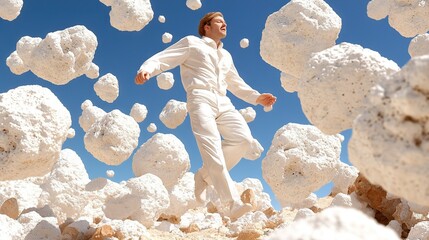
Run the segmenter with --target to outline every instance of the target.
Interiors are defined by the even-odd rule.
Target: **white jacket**
[[[206,37],[199,38],[194,36],[186,36],[166,49],[156,54],[143,63],[138,72],[145,71],[151,75],[151,77],[180,65],[181,80],[185,90],[188,94],[194,89],[205,89],[217,92],[220,95],[225,96],[227,89],[241,99],[251,104],[256,105],[256,99],[260,96],[259,92],[251,88],[239,75],[235,67],[230,53],[224,49],[222,43],[217,48],[215,41],[210,38]]]

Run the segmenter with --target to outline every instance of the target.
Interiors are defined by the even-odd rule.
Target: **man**
[[[224,49],[221,40],[227,36],[226,23],[221,12],[212,12],[207,14],[200,20],[199,29],[200,38],[193,36],[185,37],[166,49],[154,55],[142,64],[135,78],[135,84],[144,84],[150,77],[180,65],[181,69],[181,78],[183,86],[187,94],[187,107],[193,132],[203,161],[203,166],[195,175],[195,195],[197,200],[202,201],[202,196],[208,184],[213,185],[220,197],[223,203],[229,205],[229,212],[224,214],[232,218],[238,218],[253,208],[250,204],[244,204],[241,200],[234,183],[227,171],[237,164],[242,157],[252,155],[259,157],[262,148],[252,136],[249,128],[243,117],[235,108],[226,94],[227,89],[243,100],[254,105],[260,104],[265,107],[270,107],[276,102],[276,97],[268,93],[261,94],[247,85],[237,72],[230,53]]]

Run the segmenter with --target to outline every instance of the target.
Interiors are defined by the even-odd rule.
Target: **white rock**
[[[110,103],[114,102],[119,95],[119,86],[118,79],[113,74],[109,73],[105,75],[99,78],[99,79],[94,85],[94,90],[99,97],[104,101]]]
[[[300,209],[299,209],[295,216],[294,220],[292,221],[297,221],[297,220],[306,218],[310,217],[315,216],[315,214],[311,209],[307,208],[302,208]]]
[[[22,240],[23,230],[23,228],[21,224],[17,221],[3,214],[0,214],[0,235],[3,239],[12,240]]]
[[[174,84],[174,78],[173,73],[169,72],[164,72],[160,74],[156,77],[158,87],[161,89],[166,90],[168,90],[172,88]]]
[[[149,173],[156,175],[163,181],[164,185],[167,189],[170,189],[177,184],[179,180],[190,168],[190,163],[189,156],[182,142],[177,137],[172,134],[166,134],[158,133],[153,136],[138,149],[133,157],[132,168],[135,176],[140,176]]]
[[[263,186],[260,180],[256,178],[244,178],[242,182],[236,183],[237,189],[240,194],[241,195],[245,190],[250,189],[253,191],[254,195],[254,200],[252,204],[254,207],[253,211],[263,211],[271,207],[272,208],[270,195],[263,191]]]
[[[322,240],[329,236],[329,239],[336,240],[344,239],[367,240],[398,240],[400,239],[393,230],[389,228],[377,223],[374,219],[369,217],[357,210],[350,208],[335,207],[326,209],[313,217],[301,219],[291,223],[288,227],[278,229],[264,239],[269,240],[277,240],[286,239],[290,240],[307,239]]]
[[[106,114],[91,126],[84,136],[84,141],[85,147],[96,159],[109,165],[119,165],[129,157],[137,146],[140,133],[140,129],[139,126],[133,118],[124,114],[119,110],[116,109]]]
[[[425,1],[411,1],[389,0],[373,0],[368,2],[367,9],[367,13],[369,17],[376,20],[380,20],[388,16],[388,22],[390,26],[400,33],[403,37],[413,37],[418,34],[422,34],[426,33],[429,29],[429,18],[427,17],[429,13],[429,4]]]
[[[61,151],[59,159],[53,168],[49,176],[45,179],[44,183],[40,186],[43,191],[39,199],[39,206],[48,205],[58,218],[59,222],[64,222],[68,217],[75,219],[78,217],[82,209],[86,204],[87,198],[86,200],[82,193],[85,185],[90,182],[88,174],[82,161],[78,155],[72,149],[65,149]]]
[[[187,211],[196,207],[199,205],[195,198],[194,191],[195,182],[194,181],[194,174],[190,172],[186,172],[179,180],[178,183],[173,186],[169,194],[170,206],[165,210],[164,214],[178,217],[179,218]]]
[[[94,64],[96,63],[91,63],[91,64],[88,70],[85,74],[88,78],[93,79],[95,79],[99,77],[99,69],[98,65]]]
[[[371,217],[374,217],[374,212],[370,207],[369,208],[367,203],[363,202],[360,201],[355,192],[349,195],[344,193],[338,193],[333,199],[329,207],[350,207],[361,211]]]
[[[240,40],[240,47],[243,48],[247,48],[249,45],[249,40],[246,38],[244,38]]]
[[[39,185],[31,178],[27,178],[22,180],[4,181],[0,181],[0,206],[7,200],[11,198],[16,198],[18,203],[19,212],[21,213],[24,209],[34,208],[38,206],[38,200],[42,191]]]
[[[71,126],[71,117],[69,112],[58,99],[49,89],[36,85],[28,85],[19,87],[0,94],[0,120],[1,124],[0,133],[0,181],[9,180],[21,179],[32,176],[41,176],[49,172],[56,161],[57,161],[63,144],[67,138],[69,130]]]
[[[300,80],[296,78],[291,75],[284,72],[281,72],[281,74],[280,79],[282,88],[287,92],[293,93],[294,92],[298,91],[298,80]]]
[[[23,6],[23,0],[0,0],[0,18],[10,21],[11,21],[17,18],[20,14],[20,12]]]
[[[306,63],[313,53],[323,50],[334,45],[341,28],[341,19],[324,0],[309,1],[305,0],[293,0],[289,2],[278,11],[267,17],[260,44],[260,54],[264,61],[283,72],[287,73],[299,79],[306,70]]]
[[[114,177],[115,176],[115,172],[112,170],[107,170],[106,172],[106,176],[110,178]]]
[[[313,193],[310,193],[306,198],[301,201],[297,202],[283,202],[282,204],[287,207],[290,207],[294,209],[310,208],[314,206],[317,203],[318,199],[317,195]]]
[[[24,64],[23,60],[20,58],[16,50],[6,59],[6,63],[7,65],[14,74],[19,75],[20,75],[30,70],[28,66]]]
[[[331,181],[335,176],[337,166],[340,162],[339,158],[341,149],[341,138],[339,134],[335,135],[325,135],[320,130],[313,126],[309,125],[303,125],[290,123],[282,127],[276,132],[269,150],[266,156],[262,161],[262,173],[265,180],[271,188],[282,205],[294,204],[299,203],[310,195],[309,194]]]
[[[413,58],[399,72],[380,82],[378,87],[384,90],[371,95],[372,102],[355,120],[353,126],[353,134],[349,143],[349,160],[371,183],[379,185],[388,192],[422,206],[429,207],[429,185],[424,183],[429,182],[429,167],[427,163],[429,159],[429,141],[426,136],[429,131],[429,93],[429,56],[425,55]]]
[[[429,33],[423,33],[425,34],[420,34],[413,38],[410,43],[408,48],[408,52],[411,57],[414,57],[424,55],[428,55],[429,53]]]
[[[152,133],[157,131],[157,127],[155,123],[150,123],[147,128],[147,131]]]
[[[401,223],[397,222],[399,221],[393,220],[388,223],[387,227],[391,228],[397,235],[397,236],[401,236],[402,234],[402,228]]]
[[[187,115],[187,111],[186,102],[177,101],[177,100],[172,99],[167,102],[159,116],[159,118],[167,128],[174,129],[176,128],[183,123]]]
[[[79,124],[84,131],[86,132],[89,130],[93,123],[94,123],[101,119],[106,113],[105,111],[98,107],[94,106],[90,100],[85,100],[81,105],[82,113],[80,117],[79,118]]]
[[[229,231],[231,235],[235,235],[246,229],[262,229],[266,226],[265,225],[268,220],[266,216],[263,212],[257,211],[255,212],[249,212],[245,214],[235,221],[228,225]]]
[[[145,105],[137,103],[135,103],[132,107],[130,112],[130,116],[137,122],[139,123],[145,120],[147,115],[148,111]]]
[[[340,162],[337,168],[337,172],[335,176],[332,181],[334,185],[331,191],[331,194],[335,196],[338,193],[343,193],[347,194],[348,193],[348,189],[355,181],[358,176],[359,172],[357,168],[353,166],[351,166],[342,162]]]
[[[424,221],[418,223],[412,227],[408,235],[408,236],[407,240],[419,240],[428,239],[429,237],[429,221]]]
[[[162,36],[162,42],[165,43],[169,43],[171,42],[173,37],[172,34],[171,34],[167,32],[165,32]]]
[[[67,132],[67,138],[74,138],[75,136],[75,130],[72,128],[70,128]]]
[[[251,122],[255,119],[256,115],[256,111],[251,107],[246,107],[248,108],[240,109],[239,112],[244,118],[247,123]]]
[[[101,0],[99,1],[112,8],[109,14],[110,18],[110,22],[113,27],[121,31],[139,31],[143,29],[153,18],[154,13],[152,9],[151,4],[149,0]]]
[[[18,220],[23,226],[23,232],[22,239],[61,239],[61,232],[59,228],[57,219],[53,217],[46,217],[44,218],[35,212],[30,212],[20,216]]]
[[[148,239],[153,239],[150,234],[147,230],[145,226],[136,221],[133,221],[127,219],[123,221],[119,220],[114,220],[108,223],[113,229],[113,230],[121,232],[123,236],[123,239],[141,239],[139,238]]]
[[[298,93],[304,113],[311,123],[327,134],[335,134],[351,128],[353,121],[356,117],[367,105],[366,97],[369,93],[371,87],[376,84],[378,80],[398,71],[400,69],[396,63],[383,57],[377,52],[367,49],[355,44],[346,43],[342,43],[317,53],[313,55],[308,64],[308,68],[303,75],[303,79],[298,82]]]
[[[25,36],[20,39],[17,44],[16,52],[24,65],[23,69],[30,69],[35,75],[56,85],[63,85],[80,76],[87,73],[91,75],[93,68],[92,60],[93,60],[98,43],[95,34],[82,25],[78,25],[66,29],[54,32],[48,33],[44,39]],[[15,68],[14,73],[23,73]],[[16,58],[13,52],[10,57]]]
[[[186,0],[186,6],[192,10],[196,10],[200,8],[201,8],[202,5],[201,0]]]
[[[169,202],[168,191],[164,186],[160,178],[152,174],[146,174],[139,177],[131,179],[127,181],[126,186],[131,190],[131,194],[140,197],[140,201],[141,205],[139,209],[132,214],[129,218],[131,220],[135,220],[139,222],[149,228],[154,225],[154,221],[156,221],[164,210],[169,207]]]
[[[222,217],[217,213],[211,213],[195,211],[189,211],[181,216],[180,228],[184,228],[188,227],[192,224],[195,224],[201,230],[207,229],[209,228],[213,229],[217,229],[221,228],[224,224],[223,225]]]
[[[166,19],[165,16],[161,15],[158,17],[158,21],[161,23],[165,23]]]

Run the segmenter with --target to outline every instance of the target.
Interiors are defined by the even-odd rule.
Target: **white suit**
[[[198,171],[206,182],[213,185],[223,201],[239,201],[240,197],[230,176],[228,170],[237,164],[242,157],[257,159],[263,150],[257,141],[253,139],[249,128],[243,117],[235,108],[226,94],[227,89],[238,97],[251,104],[256,105],[256,99],[261,95],[244,82],[237,72],[230,54],[223,47],[221,42],[219,48],[212,39],[206,37],[200,38],[193,36],[187,36],[171,46],[153,56],[143,63],[139,70],[148,72],[153,76],[180,65],[181,80],[184,88],[187,93],[187,106],[193,132],[203,160],[203,167]]]

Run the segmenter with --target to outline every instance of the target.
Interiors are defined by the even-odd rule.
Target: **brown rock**
[[[19,210],[18,203],[16,198],[10,198],[5,201],[0,208],[0,214],[3,214],[8,216],[11,218],[16,220],[19,216]]]
[[[256,204],[255,201],[255,194],[253,190],[251,189],[247,189],[242,193],[241,198],[241,199],[243,203],[247,203],[251,204],[255,209]]]
[[[181,231],[185,233],[189,233],[196,232],[200,230],[198,226],[196,225],[198,224],[193,223],[191,224],[186,228],[180,228]]]
[[[115,236],[115,232],[111,226],[109,225],[104,225],[101,227],[97,228],[95,232],[91,238],[91,240],[102,240],[105,238],[109,237],[113,237]]]
[[[180,222],[180,218],[176,217],[178,216],[169,215],[162,213],[160,217],[159,216],[158,221],[167,221],[174,224],[179,224]]]
[[[267,216],[265,217],[269,218],[277,214],[277,212],[273,209],[275,208],[270,207],[266,209],[262,212]]]
[[[218,210],[215,205],[211,202],[209,202],[206,207],[207,207],[207,212],[210,213],[218,213]]]
[[[256,240],[260,238],[264,233],[262,230],[256,229],[247,229],[240,232],[237,237],[237,240]]]
[[[320,212],[330,206],[333,200],[333,197],[331,196],[324,196],[326,197],[319,198],[316,203],[315,205],[310,208],[313,212],[317,213]]]
[[[67,218],[63,223],[59,225],[59,226],[61,233],[63,233],[66,227],[72,223],[74,222],[74,220],[70,218]]]

